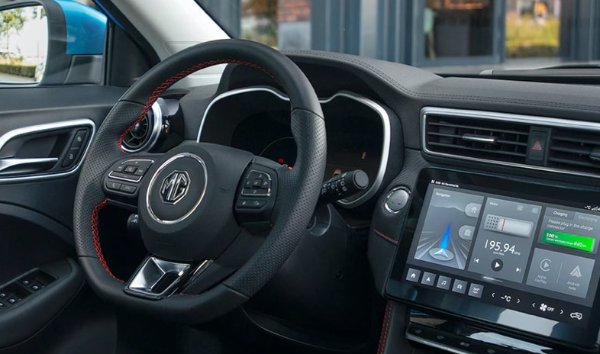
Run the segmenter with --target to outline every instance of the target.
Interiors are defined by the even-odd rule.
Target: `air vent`
[[[513,122],[479,118],[475,116],[466,117],[458,115],[439,114],[424,112],[424,137],[427,151],[440,154],[455,155],[464,157],[491,160],[514,163],[525,164],[530,126]]]
[[[553,128],[551,136],[550,146],[547,165],[549,167],[560,169],[566,169],[585,173],[598,174],[600,171],[600,131],[560,128]]]
[[[150,111],[146,115],[134,128],[129,131],[123,140],[123,149],[129,152],[149,151],[155,144],[160,136],[163,122],[162,121],[162,113],[158,102],[155,102],[152,106]]]

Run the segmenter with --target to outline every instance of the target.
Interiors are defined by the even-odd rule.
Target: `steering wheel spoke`
[[[143,262],[126,284],[124,290],[128,294],[135,296],[154,300],[158,300],[169,296],[178,290],[198,267],[191,263],[186,263],[164,260],[154,256],[149,256]],[[203,261],[200,266],[206,263]]]

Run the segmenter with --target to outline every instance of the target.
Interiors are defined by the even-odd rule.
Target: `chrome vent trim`
[[[421,111],[421,145],[423,150],[426,155],[499,165],[564,174],[574,175],[595,178],[600,178],[600,173],[592,173],[553,167],[554,166],[540,166],[483,158],[479,158],[454,154],[444,153],[433,151],[427,147],[427,119],[431,116],[442,116],[450,119],[455,118],[476,119],[500,122],[508,122],[528,125],[533,126],[559,128],[580,131],[584,131],[600,133],[600,123],[585,121],[515,114],[485,111],[469,110],[434,107],[424,107]]]
[[[162,129],[163,123],[163,115],[162,110],[157,100],[152,104],[151,109],[152,114],[151,117],[147,114],[144,119],[151,120],[148,127],[149,131],[149,135],[141,145],[136,147],[127,146],[124,139],[122,146],[123,150],[132,153],[138,152],[147,151],[151,150],[155,145],[160,137]],[[130,133],[126,134],[129,135]]]

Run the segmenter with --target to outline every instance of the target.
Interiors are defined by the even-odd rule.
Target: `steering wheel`
[[[194,46],[177,53],[155,66],[131,86],[111,110],[98,130],[82,168],[75,196],[74,215],[74,234],[79,261],[93,290],[104,299],[114,304],[179,322],[200,323],[222,315],[247,301],[271,279],[289,257],[304,234],[317,202],[324,174],[326,155],[326,133],[323,115],[316,93],[302,71],[286,56],[264,45],[244,40],[220,40]],[[126,134],[145,116],[161,93],[181,79],[198,70],[218,64],[235,64],[251,67],[274,79],[289,96],[291,107],[291,129],[298,148],[297,157],[293,170],[250,153],[227,146],[187,141],[163,154],[129,153],[123,150],[121,143]],[[113,271],[104,254],[99,221],[102,209],[111,203],[137,208],[141,236],[148,254],[133,275],[120,275]]]

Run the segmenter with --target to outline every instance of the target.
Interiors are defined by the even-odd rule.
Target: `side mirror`
[[[101,83],[104,63],[103,58],[106,37],[107,23],[106,16],[92,7],[73,0],[39,0],[33,2],[29,0],[19,1],[0,7],[0,84],[40,84],[47,85],[70,84],[94,84]]]

